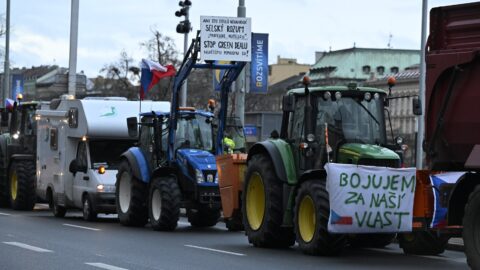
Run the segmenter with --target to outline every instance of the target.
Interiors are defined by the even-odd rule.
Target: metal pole
[[[182,86],[181,91],[180,106],[185,107],[187,106],[187,79],[186,77]],[[186,56],[188,48],[188,32],[190,31],[187,31],[184,35],[184,51],[183,53],[184,57]],[[187,10],[185,17],[185,21],[189,21],[189,6],[186,6]]]
[[[3,84],[3,90],[2,101],[0,107],[3,108],[5,107],[5,102],[6,100],[9,96],[10,91],[9,90],[10,72],[9,59],[9,50],[10,28],[10,0],[6,0],[6,26],[5,53],[4,73]]]
[[[418,121],[417,145],[416,150],[416,169],[423,169],[423,151],[422,147],[424,138],[424,125],[425,120],[424,116],[425,112],[425,99],[426,77],[426,70],[425,55],[427,24],[427,18],[428,0],[422,0],[422,13],[421,46],[420,73],[419,90],[419,96],[423,112],[421,116],[419,116]]]
[[[79,0],[71,0],[71,14],[70,37],[70,43],[69,62],[68,85],[68,94],[75,96],[76,88],[76,76],[77,54],[78,32],[79,8]]]
[[[244,122],[245,100],[245,70],[243,69],[239,75],[235,83],[235,105],[236,111],[235,115],[239,117],[242,126],[244,126]],[[245,0],[239,0],[239,5],[237,9],[237,17],[246,17],[246,13]]]

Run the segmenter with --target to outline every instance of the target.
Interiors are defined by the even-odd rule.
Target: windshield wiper
[[[380,127],[380,123],[379,122],[371,112],[358,100],[355,99],[355,100],[369,115]]]

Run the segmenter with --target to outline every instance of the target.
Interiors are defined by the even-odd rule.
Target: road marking
[[[241,256],[246,256],[246,254],[239,253],[227,251],[215,249],[204,247],[197,246],[193,245],[184,245],[184,246],[193,248],[205,250],[221,253],[232,255]]]
[[[12,214],[4,213],[0,212],[0,215],[6,216],[10,216]]]
[[[16,242],[2,242],[5,244],[15,246],[26,249],[37,252],[54,252],[51,250],[49,250],[37,247],[22,243]]]
[[[129,270],[125,268],[117,267],[115,266],[102,263],[92,263],[86,262],[85,264],[99,268],[110,270]]]
[[[100,229],[96,228],[82,226],[71,224],[64,224],[62,225],[67,226],[77,228],[89,230],[96,231],[100,231]]]

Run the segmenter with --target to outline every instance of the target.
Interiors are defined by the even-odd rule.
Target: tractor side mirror
[[[130,117],[126,119],[128,120],[127,121],[128,135],[133,138],[136,137],[138,137],[138,122],[137,117]]]
[[[6,111],[2,111],[1,114],[1,119],[0,123],[1,127],[8,127],[9,113]]]
[[[285,95],[284,97],[283,95],[283,100],[282,107],[284,112],[293,112],[295,108],[295,99],[294,95]]]
[[[412,99],[412,110],[414,115],[418,116],[422,115],[422,108],[421,103],[419,99],[420,98],[416,98]]]

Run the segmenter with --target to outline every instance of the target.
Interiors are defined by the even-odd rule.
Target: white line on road
[[[4,213],[0,212],[0,215],[9,216],[12,214]]]
[[[115,266],[102,263],[92,263],[86,262],[85,264],[99,268],[110,270],[128,270],[125,268],[117,267]]]
[[[89,227],[82,226],[70,224],[64,224],[62,225],[67,226],[77,228],[89,230],[96,231],[100,231],[100,229]]]
[[[16,242],[2,242],[5,244],[15,246],[26,249],[37,252],[54,252],[51,250],[49,250],[37,247],[22,243]]]
[[[197,246],[193,245],[185,245],[183,246],[199,249],[206,250],[216,252],[227,254],[239,256],[246,256],[245,254],[233,252],[221,250],[215,249],[204,247]]]

